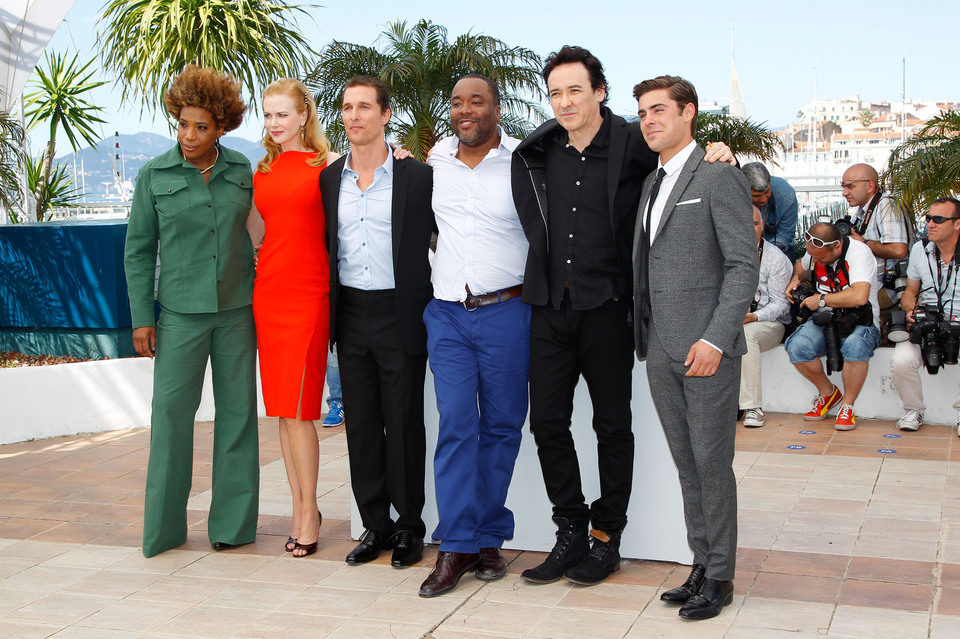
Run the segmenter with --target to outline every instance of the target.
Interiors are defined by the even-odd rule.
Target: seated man
[[[785,290],[791,278],[792,270],[791,262],[778,247],[763,238],[764,220],[758,207],[753,206],[753,216],[760,261],[759,284],[751,307],[744,320],[744,332],[748,352],[742,357],[739,398],[739,408],[745,412],[743,422],[745,427],[762,427],[765,422],[765,415],[762,409],[762,401],[760,377],[760,354],[781,344],[786,324],[790,322],[790,306],[785,294]]]
[[[914,311],[919,307],[935,307],[945,320],[956,321],[960,312],[960,291],[957,286],[959,264],[956,248],[960,230],[960,201],[949,196],[935,201],[926,217],[929,242],[916,242],[911,251],[907,272],[908,282],[901,298],[901,306],[907,314],[907,325],[912,328],[915,322]],[[901,431],[916,431],[923,422],[925,408],[919,371],[923,363],[920,345],[906,340],[896,345],[891,363],[894,385],[906,412],[897,424]],[[960,412],[960,394],[952,405]],[[960,418],[958,418],[957,433],[960,437]]]
[[[795,190],[785,179],[771,176],[765,166],[759,162],[747,163],[741,168],[750,185],[752,201],[760,210],[764,221],[764,239],[775,245],[793,262],[795,238],[798,220],[798,203]]]
[[[816,312],[787,339],[785,345],[790,360],[801,374],[817,387],[818,394],[814,399],[812,408],[803,416],[808,420],[822,420],[834,406],[842,402],[834,425],[837,430],[846,431],[855,429],[854,404],[867,376],[868,362],[880,340],[877,292],[876,264],[873,254],[865,244],[841,235],[835,225],[818,222],[805,233],[806,254],[794,265],[794,272],[787,289],[787,295],[793,302],[795,292],[803,281],[817,291],[802,300],[801,308]],[[838,370],[842,367],[843,393],[828,378],[819,359],[828,354],[828,365]],[[838,338],[838,352],[828,352],[827,336]]]

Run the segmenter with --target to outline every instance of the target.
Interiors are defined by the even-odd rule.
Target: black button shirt
[[[549,231],[550,247],[550,296],[553,308],[560,309],[564,292],[568,287],[571,306],[574,310],[588,310],[598,307],[610,299],[622,295],[623,282],[611,220],[607,190],[610,120],[605,118],[598,132],[582,153],[568,143],[568,133],[563,129],[545,144],[547,198],[550,221]]]

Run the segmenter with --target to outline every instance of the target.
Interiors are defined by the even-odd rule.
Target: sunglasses
[[[949,217],[937,215],[929,215],[929,214],[924,216],[928,223],[933,222],[937,224],[943,224],[948,221],[960,219],[960,217]]]
[[[810,243],[817,248],[823,248],[830,245],[841,242],[839,240],[825,241],[819,238],[812,236],[809,232],[805,232],[805,240]]]

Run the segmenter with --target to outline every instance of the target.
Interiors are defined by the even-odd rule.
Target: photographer
[[[876,258],[877,280],[880,282],[884,272],[894,267],[897,261],[907,256],[914,234],[912,224],[894,199],[888,194],[883,194],[878,187],[878,175],[875,169],[867,164],[855,164],[846,170],[841,180],[843,196],[851,208],[858,208],[851,222],[850,237],[866,244]],[[897,302],[897,294],[892,289],[884,289],[892,302]]]
[[[758,287],[752,304],[744,320],[744,331],[748,352],[742,357],[739,399],[739,409],[744,411],[743,426],[752,428],[761,427],[765,424],[765,415],[762,409],[760,370],[760,354],[779,345],[783,337],[786,323],[790,322],[790,306],[784,291],[790,280],[793,268],[789,259],[776,245],[763,238],[765,221],[759,208],[753,205],[753,217],[760,262]]]
[[[867,376],[868,362],[879,342],[876,264],[873,254],[864,243],[844,237],[833,224],[817,223],[805,235],[806,254],[794,266],[794,274],[786,290],[789,300],[798,302],[803,313],[813,313],[786,341],[785,345],[791,364],[818,389],[812,408],[803,417],[808,420],[822,420],[832,408],[843,400],[835,422],[835,429],[843,431],[855,429],[854,404]],[[828,378],[820,359],[826,354],[829,371],[841,370],[845,395]],[[800,288],[805,279],[808,285]]]
[[[957,284],[958,266],[956,248],[960,231],[960,201],[948,196],[935,201],[926,217],[929,243],[915,243],[911,252],[907,273],[907,285],[901,298],[901,305],[906,315],[907,326],[911,328],[911,340],[897,343],[891,363],[894,385],[906,412],[897,424],[901,431],[916,431],[923,422],[924,404],[919,369],[926,363],[919,343],[912,343],[920,338],[915,314],[918,308],[931,309],[926,314],[931,316],[942,315],[942,320],[955,321],[960,313],[960,289]],[[960,412],[960,393],[952,404]],[[935,339],[935,349],[943,348],[936,341],[943,342]],[[958,420],[957,433],[960,437],[960,420]]]

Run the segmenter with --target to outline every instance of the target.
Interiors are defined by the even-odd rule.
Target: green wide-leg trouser
[[[157,328],[150,448],[145,494],[143,555],[149,557],[183,544],[187,534],[186,508],[190,490],[193,465],[194,420],[200,403],[202,386],[208,357],[211,363],[215,410],[212,481],[212,495],[207,528],[210,542],[241,544],[254,542],[258,512],[259,478],[258,433],[255,372],[256,338],[251,306],[214,313],[180,314],[162,308]]]

